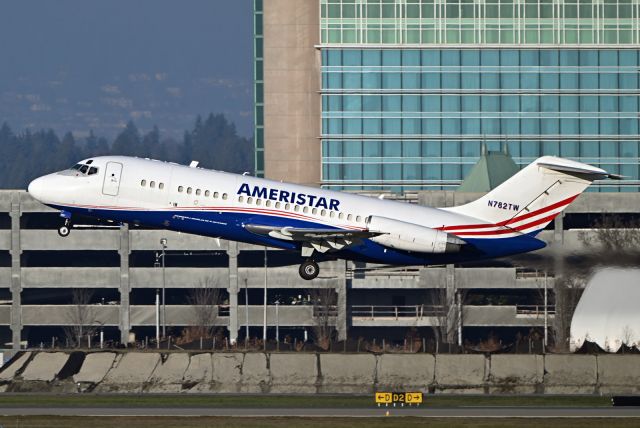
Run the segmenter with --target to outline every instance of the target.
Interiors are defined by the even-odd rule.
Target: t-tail
[[[619,179],[620,177],[593,166],[562,158],[547,156],[538,159],[524,168],[506,181],[479,199],[467,204],[445,210],[476,218],[487,223],[471,225],[446,227],[451,233],[472,237],[489,237],[497,235],[511,235],[515,233],[528,234],[534,236],[547,225],[584,191],[595,180],[607,178]]]

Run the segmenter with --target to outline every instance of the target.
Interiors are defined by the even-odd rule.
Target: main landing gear
[[[302,278],[306,280],[310,280],[314,279],[318,276],[319,272],[319,266],[315,261],[311,259],[307,259],[306,261],[301,264],[299,269],[299,273]]]

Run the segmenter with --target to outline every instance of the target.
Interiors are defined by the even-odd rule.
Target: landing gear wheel
[[[70,229],[68,226],[64,225],[58,229],[58,233],[61,237],[65,237],[69,235],[70,233]]]
[[[306,280],[313,280],[318,276],[319,272],[319,266],[314,260],[308,260],[301,264],[299,269],[299,273],[302,278]]]
[[[58,228],[58,233],[61,237],[65,237],[69,235],[70,234],[71,226],[69,219],[66,219],[64,225],[60,226],[59,230]]]

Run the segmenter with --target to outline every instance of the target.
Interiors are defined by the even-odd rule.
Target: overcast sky
[[[102,134],[114,133],[131,118],[143,129],[156,124],[166,132],[173,134],[191,125],[196,115],[222,112],[235,122],[241,134],[250,135],[252,125],[252,0],[3,0],[0,5],[0,122],[6,121],[15,129],[52,127],[59,132],[67,131],[86,132],[92,127]]]

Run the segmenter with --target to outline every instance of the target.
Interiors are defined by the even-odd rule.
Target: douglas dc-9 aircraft
[[[73,214],[78,214],[121,222],[152,226],[177,231],[297,251],[307,260],[301,264],[299,271],[302,278],[310,281],[319,275],[318,255],[393,265],[423,265],[453,263],[511,255],[544,248],[545,243],[534,237],[596,179],[619,178],[597,167],[557,157],[541,157],[481,198],[459,207],[434,208],[345,193],[198,168],[195,161],[189,166],[132,157],[106,156],[84,160],[69,169],[41,177],[31,182],[27,191],[37,200],[60,211],[65,223],[59,229],[60,236],[67,236],[71,230]]]

